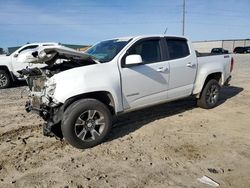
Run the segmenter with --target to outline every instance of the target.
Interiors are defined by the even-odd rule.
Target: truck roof
[[[36,45],[44,46],[45,45],[57,45],[60,43],[52,42],[41,42],[43,43],[39,42],[41,43],[37,42],[35,43],[29,43],[22,46],[23,48],[23,46]]]
[[[8,55],[12,54],[13,53],[21,48],[23,48],[29,46],[35,45],[42,46],[50,46],[59,45],[59,43],[53,42],[40,42],[42,43],[37,42],[35,43],[29,43],[21,46],[13,47],[9,47],[8,49],[9,53]]]
[[[108,39],[111,40],[126,40],[135,39],[139,39],[151,37],[168,37],[172,38],[170,37],[177,38],[181,38],[189,40],[187,38],[183,36],[171,35],[155,34],[153,35],[145,35],[131,36],[119,37]]]

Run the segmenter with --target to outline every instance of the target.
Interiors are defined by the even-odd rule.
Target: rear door
[[[169,76],[169,66],[168,62],[164,61],[165,54],[163,52],[163,39],[159,38],[147,38],[137,42],[128,49],[126,53],[122,59],[121,77],[123,100],[123,104],[125,109],[132,109],[148,105],[157,103],[167,99],[167,92]],[[136,54],[141,55],[143,62],[143,64],[134,65],[130,66],[126,66],[125,61],[124,61],[127,55],[131,55]]]
[[[168,90],[168,99],[174,99],[184,97],[190,95],[191,95],[193,88],[196,75],[197,63],[197,59],[194,53],[189,47],[188,41],[184,38],[171,37],[167,37],[165,38],[166,46],[166,51],[168,58],[169,65],[170,71],[170,76]]]

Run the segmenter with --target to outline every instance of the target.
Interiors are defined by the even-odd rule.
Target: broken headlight
[[[38,55],[40,59],[41,57],[41,59],[45,57],[46,57],[47,54],[46,53],[43,49],[42,51],[40,51]]]
[[[54,78],[51,78],[47,80],[45,84],[46,90],[47,95],[50,97],[52,97],[54,94],[56,87],[56,83]]]

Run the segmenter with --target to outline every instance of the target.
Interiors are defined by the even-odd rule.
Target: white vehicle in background
[[[72,146],[79,148],[85,148],[92,147],[102,142],[107,136],[112,126],[112,117],[134,110],[191,96],[197,97],[197,105],[208,110],[218,105],[221,86],[227,85],[230,80],[234,62],[232,57],[228,54],[201,57],[197,57],[196,53],[188,39],[183,37],[155,35],[156,36],[142,36],[112,39],[98,43],[83,53],[63,47],[41,47],[31,52],[22,53],[23,62],[34,63],[47,63],[48,67],[23,70],[21,73],[27,76],[27,81],[31,90],[30,99],[25,106],[27,111],[36,111],[46,122],[43,128],[45,136],[56,136],[64,137]],[[56,59],[67,59],[62,63],[56,63]]]
[[[6,88],[11,86],[11,84],[17,80],[23,79],[19,73],[16,71],[21,70],[27,67],[32,67],[32,64],[28,64],[20,62],[17,60],[20,53],[25,51],[37,48],[44,46],[54,46],[59,44],[57,43],[29,43],[31,44],[27,44],[21,47],[11,54],[7,55],[0,55],[0,89]],[[41,65],[38,67],[40,67],[45,65]]]

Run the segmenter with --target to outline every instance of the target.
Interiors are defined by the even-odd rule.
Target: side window
[[[138,43],[137,43],[128,50],[128,55],[135,55],[133,54],[141,55],[143,62],[146,63],[158,62],[161,61],[160,45],[160,41],[159,39],[155,39],[153,40],[148,40],[142,41]]]
[[[189,55],[190,54],[188,45],[186,40],[178,39],[167,39],[167,44],[169,55],[170,60],[172,59],[176,59],[185,57]]]
[[[17,52],[19,53],[25,50],[37,48],[39,46],[37,45],[30,45],[32,46],[27,46],[22,49],[19,51]]]

